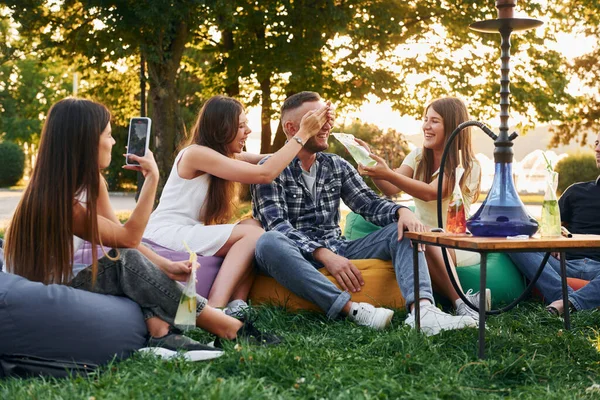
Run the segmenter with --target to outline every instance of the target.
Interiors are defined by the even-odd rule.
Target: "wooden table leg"
[[[480,285],[479,312],[479,348],[478,355],[480,359],[485,359],[485,332],[486,310],[485,303],[486,305],[486,287],[487,265],[487,253],[481,253],[480,270]]]
[[[571,328],[570,319],[570,310],[568,296],[567,276],[566,269],[566,255],[564,251],[560,253],[560,259],[561,277],[562,289],[563,305],[563,309],[564,325],[566,330],[569,330]]]
[[[413,269],[414,291],[414,304],[415,326],[418,332],[420,330],[420,310],[419,273],[419,269],[418,248],[419,244],[413,241],[412,243],[413,251]]]

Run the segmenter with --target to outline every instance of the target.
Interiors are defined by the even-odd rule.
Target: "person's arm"
[[[429,183],[422,182],[405,175],[408,171],[406,166],[400,167],[399,172],[390,169],[384,160],[380,157],[373,154],[369,155],[377,161],[376,166],[359,166],[359,170],[362,175],[369,176],[375,179],[385,180],[410,195],[424,201],[433,201],[437,199],[438,185],[438,177]],[[444,197],[448,196],[448,181],[447,176],[444,176],[443,189]]]
[[[170,278],[174,280],[183,281],[187,280],[191,271],[191,263],[184,261],[174,262],[159,255],[150,248],[141,243],[136,248],[155,265],[161,269]],[[102,176],[100,180],[99,194],[97,204],[97,211],[98,215],[115,224],[121,225],[111,204],[106,182]]]
[[[116,216],[109,218],[98,214],[98,228],[102,244],[109,247],[137,248],[141,242],[142,236],[145,229],[154,204],[155,195],[159,177],[158,168],[154,159],[152,152],[148,150],[145,156],[141,158],[130,153],[129,158],[139,162],[140,166],[130,165],[123,166],[124,168],[139,171],[144,175],[145,179],[137,204],[128,221],[122,225],[116,221]],[[91,235],[85,222],[87,212],[84,206],[75,201],[73,213],[74,225],[73,229],[75,235],[85,240],[91,240]],[[107,212],[106,204],[102,204],[102,213]],[[107,190],[104,196],[108,197]]]
[[[192,269],[192,263],[188,261],[172,261],[163,257],[156,253],[150,248],[145,246],[144,244],[140,244],[137,249],[150,261],[164,272],[170,279],[180,281],[185,281],[188,279]]]
[[[98,216],[101,216],[115,223],[121,224],[111,204],[108,190],[107,183],[103,176],[100,176],[99,193],[96,207]]]
[[[247,184],[271,183],[295,157],[302,147],[296,140],[290,140],[282,148],[275,153],[264,163],[257,165],[225,156],[205,146],[191,146],[184,154],[179,163],[178,169],[181,176],[183,171],[201,171],[226,180],[239,182]],[[299,132],[294,136],[300,138],[303,143],[318,133],[329,118],[329,106],[325,106],[315,111],[310,111],[302,117]]]
[[[247,162],[253,164],[257,164],[264,158],[268,156],[271,156],[273,154],[258,154],[246,152],[243,152],[238,155],[236,155],[236,159],[242,161]]]

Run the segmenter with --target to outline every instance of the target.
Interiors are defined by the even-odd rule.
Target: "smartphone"
[[[130,120],[128,137],[127,148],[127,153],[136,155],[142,157],[144,156],[149,146],[149,142],[151,127],[151,119],[146,117],[135,117]],[[126,165],[139,165],[139,163],[126,157]]]

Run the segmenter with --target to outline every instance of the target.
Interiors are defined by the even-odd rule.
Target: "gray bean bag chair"
[[[45,285],[8,273],[0,272],[0,356],[13,354],[17,354],[54,360],[74,361],[79,363],[104,364],[115,358],[119,359],[128,357],[136,350],[145,346],[147,329],[139,306],[127,298],[96,294],[61,285]]]

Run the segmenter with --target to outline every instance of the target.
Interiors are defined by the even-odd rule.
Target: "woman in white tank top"
[[[182,251],[186,242],[192,250],[206,256],[225,257],[208,297],[208,304],[215,307],[243,307],[252,283],[255,245],[260,235],[264,232],[257,221],[250,219],[234,224],[229,223],[237,202],[237,183],[251,184],[268,183],[275,179],[293,159],[306,141],[319,132],[323,125],[333,122],[329,104],[320,109],[306,115],[301,122],[298,134],[263,164],[257,165],[263,156],[242,152],[247,138],[251,131],[243,107],[239,101],[225,96],[215,96],[208,100],[201,109],[187,145],[177,156],[157,207],[151,216],[144,237],[174,250]]]

